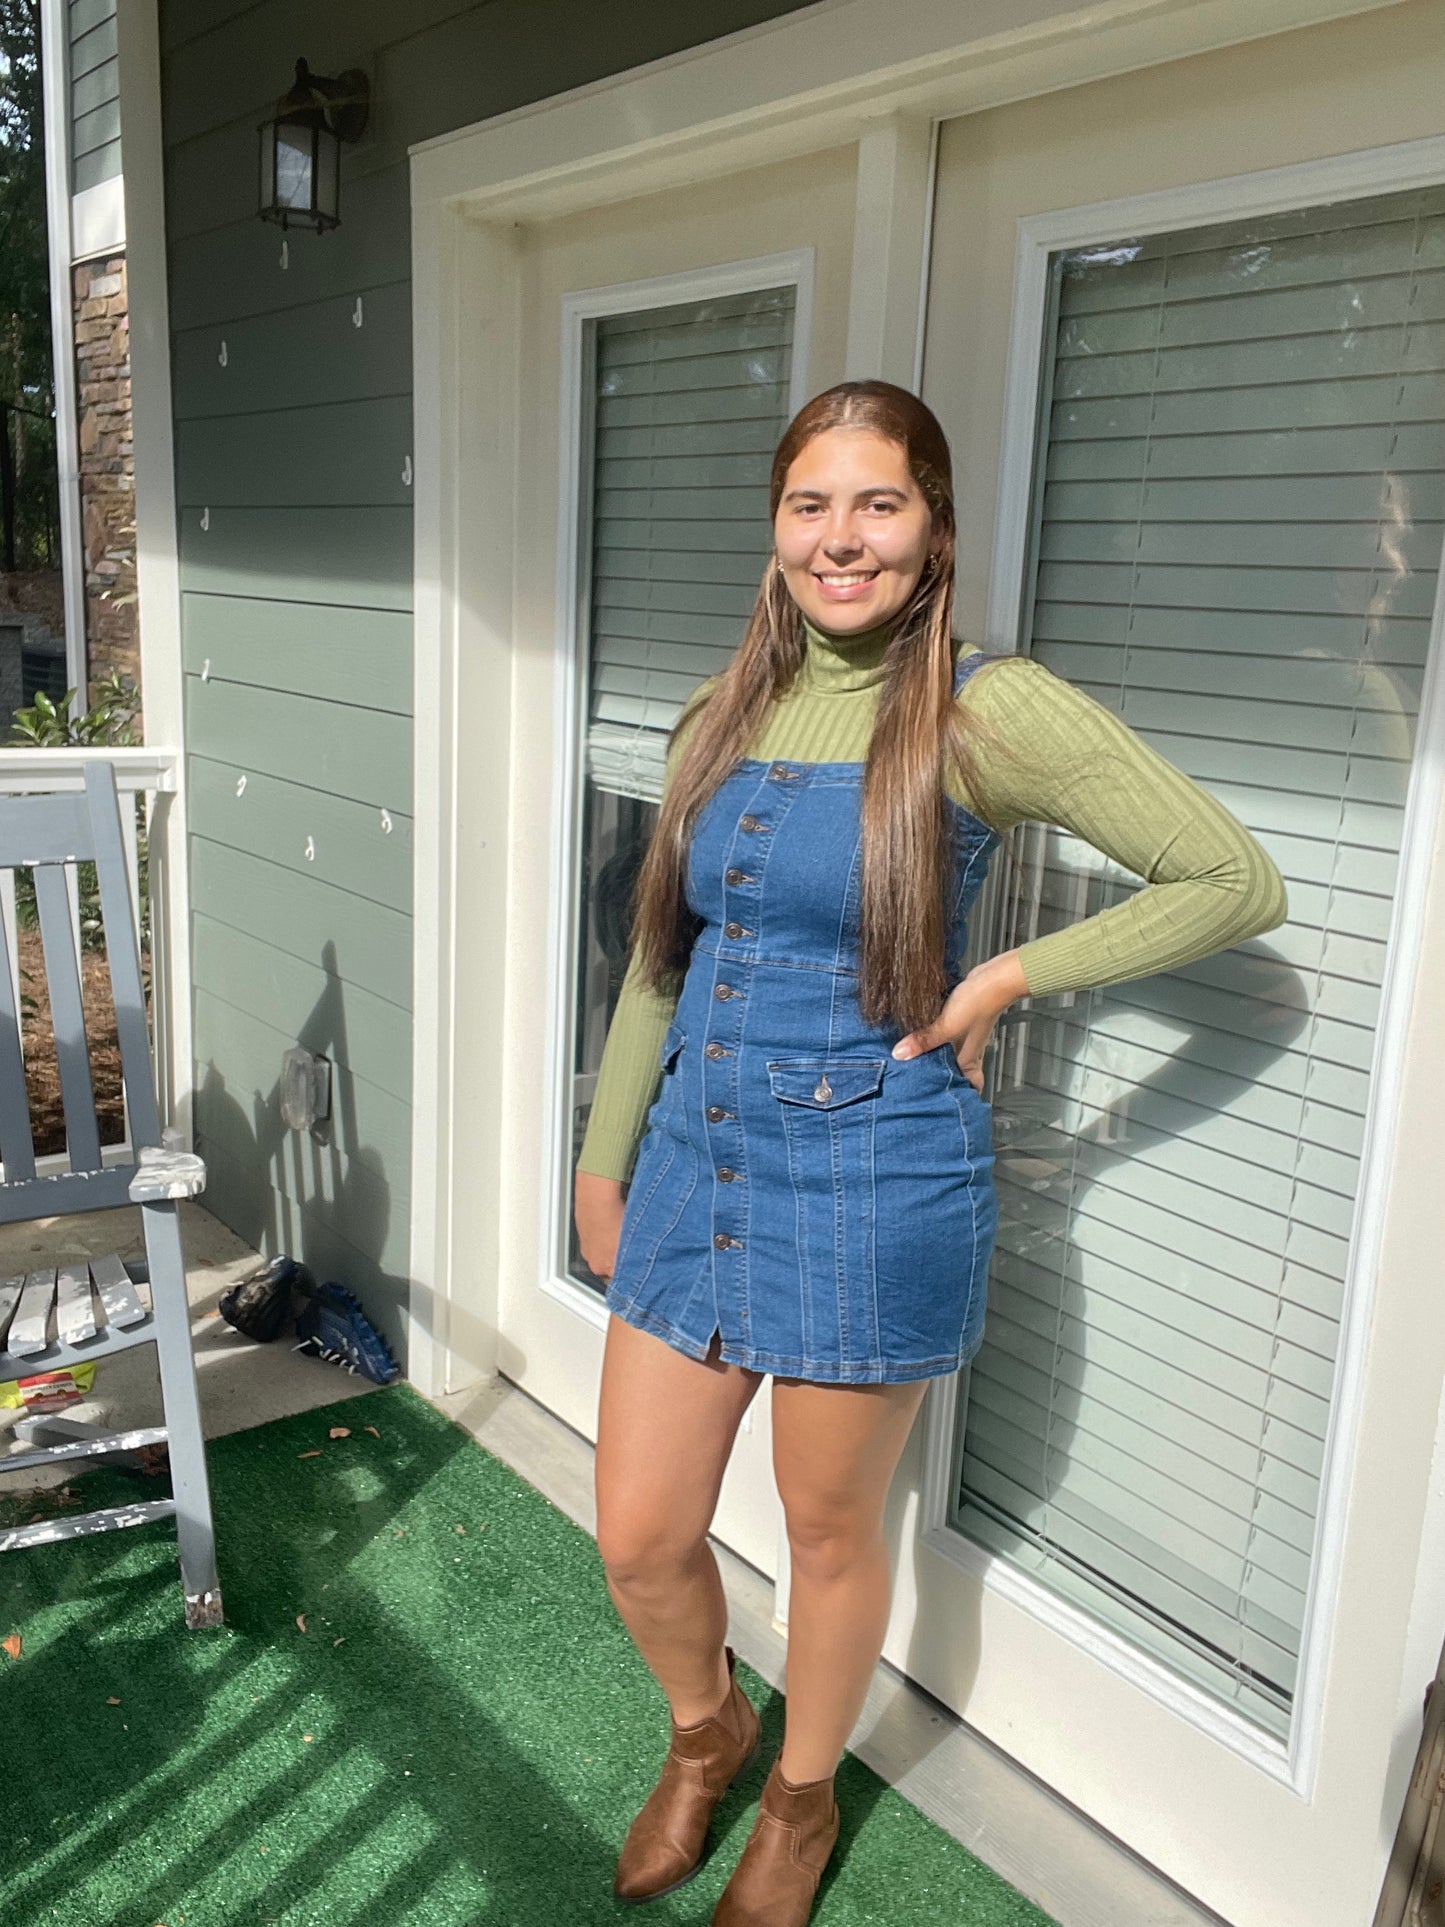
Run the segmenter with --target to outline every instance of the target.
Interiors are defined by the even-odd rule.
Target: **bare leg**
[[[773,1386],[774,1468],[786,1516],[791,1564],[785,1739],[780,1761],[783,1776],[795,1784],[833,1774],[862,1707],[883,1643],[890,1606],[892,1576],[882,1528],[888,1488],[929,1381],[843,1386],[777,1378]]]
[[[668,1697],[673,1719],[682,1726],[709,1717],[719,1709],[730,1687],[724,1651],[728,1609],[717,1563],[707,1538],[737,1427],[763,1375],[717,1359],[717,1339],[705,1362],[691,1358],[614,1315],[608,1322],[599,1405],[599,1432],[595,1466],[598,1544],[611,1597],[639,1650]]]

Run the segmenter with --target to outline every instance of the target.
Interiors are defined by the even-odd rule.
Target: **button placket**
[[[709,1147],[714,1159],[712,1246],[719,1252],[744,1252],[748,1217],[744,1147],[738,1108],[737,1072],[736,1059],[744,1013],[728,1007],[745,999],[755,965],[753,957],[719,957],[720,979],[713,986],[714,1015],[703,1049],[704,1110]],[[749,913],[755,914],[770,836],[788,805],[781,803],[765,817],[748,810],[739,817],[739,833],[764,837],[743,862],[731,861],[724,871],[724,937],[730,942],[750,942],[758,936],[758,924],[746,921]],[[746,1328],[748,1321],[746,1271],[731,1280],[740,1323]],[[795,782],[804,771],[774,762],[767,770],[768,780]],[[721,1195],[741,1207],[736,1213],[719,1204]]]

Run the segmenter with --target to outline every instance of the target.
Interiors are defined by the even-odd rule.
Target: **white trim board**
[[[125,210],[125,184],[122,174],[117,174],[73,195],[71,202],[71,256],[75,263],[88,258],[124,251],[126,243]]]
[[[1396,4],[1396,0],[1102,0],[1090,6],[1066,0],[897,0],[887,10],[885,35],[873,0],[824,0],[821,4],[410,146],[414,202],[467,199],[477,214],[518,219],[543,218],[857,140],[883,114],[928,120],[962,114],[1218,48]]]
[[[125,160],[123,177],[136,527],[137,611],[146,733],[149,740],[185,745],[182,648],[173,430],[158,12],[159,0],[117,8],[118,71]],[[167,872],[151,885],[165,894],[165,928],[173,937],[169,955],[155,957],[152,970],[163,980],[167,1030],[155,1039],[162,1122],[177,1131],[185,1148],[193,1148],[194,1083],[188,831],[188,770],[182,753],[158,848],[164,852]]]

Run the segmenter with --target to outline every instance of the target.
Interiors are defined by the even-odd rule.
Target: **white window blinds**
[[[795,288],[786,286],[600,319],[595,325],[590,707],[587,740],[588,774],[602,790],[656,802],[660,797],[667,735],[690,691],[706,676],[723,668],[739,644],[771,547],[765,500],[771,457],[788,418]]]
[[[1291,919],[1266,937],[1168,974],[1038,1003],[1001,1037],[996,1113],[1001,1214],[985,1343],[967,1378],[956,1524],[1275,1734],[1287,1731],[1307,1597],[1404,802],[1445,513],[1445,191],[1437,187],[1057,255],[1055,259],[1023,646],[1116,712],[1248,823],[1286,875]],[[1119,900],[1139,881],[1058,829],[1042,842],[1040,931]]]

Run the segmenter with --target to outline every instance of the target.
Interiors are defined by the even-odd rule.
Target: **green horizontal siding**
[[[411,819],[389,811],[390,831],[383,824],[379,807],[333,798],[305,784],[259,775],[193,755],[189,767],[190,822],[194,834],[262,858],[276,866],[315,876],[362,899],[410,915],[412,846]],[[315,846],[312,857],[306,855],[308,836]],[[247,777],[245,790],[237,793],[240,776]]]
[[[326,790],[334,798],[364,803],[372,799],[396,809],[408,806],[412,793],[410,717],[234,683],[186,679],[186,737],[192,753]]]
[[[348,401],[358,403],[411,392],[411,288],[404,280],[311,303],[301,308],[205,325],[177,333],[174,352],[173,409],[178,421]]]
[[[275,948],[305,961],[316,960],[348,984],[410,1011],[412,990],[411,918],[405,912],[365,899],[309,873],[288,868],[223,843],[198,838],[193,849],[192,907],[196,915],[233,929],[260,934]]]
[[[399,1345],[407,1275],[412,907],[412,487],[409,145],[794,10],[773,0],[714,0],[684,11],[655,0],[596,8],[571,0],[311,1],[287,8],[238,0],[161,0],[159,19],[191,844],[198,1144],[214,1160],[207,1204],[266,1252],[286,1246],[357,1288]],[[256,218],[257,125],[289,85],[301,50],[319,73],[364,65],[379,103],[362,145],[342,155],[341,226],[325,236],[282,232]],[[328,1028],[339,1079],[337,1150],[319,1159],[280,1125],[275,1099],[282,1052],[319,1021]],[[88,135],[102,141],[113,96],[100,69],[114,54],[114,0],[72,0],[73,31]],[[622,377],[613,425],[672,416],[653,383],[644,416]],[[722,492],[751,475],[766,451],[745,436],[718,481]],[[685,463],[707,398],[686,397],[673,444]],[[619,593],[620,647],[646,622],[647,597]],[[627,514],[647,515],[645,476],[618,489]],[[306,1189],[330,1171],[336,1156],[342,1196]],[[81,164],[111,165],[100,145]]]
[[[281,509],[240,508],[181,502],[179,510],[179,547],[183,593],[264,597],[303,604],[348,605],[376,609],[410,610],[412,589],[412,519],[410,507],[352,508],[331,505]]]
[[[411,401],[406,395],[177,422],[177,489],[182,502],[234,507],[299,506],[404,506],[410,501],[407,460],[411,446]]]
[[[79,192],[121,173],[119,80],[115,12],[116,0],[70,0],[67,16],[72,192]]]
[[[190,674],[334,701],[409,715],[412,705],[411,619],[409,612],[330,607],[259,598],[195,595],[185,600],[185,670]]]
[[[328,939],[324,960],[301,961],[269,942],[269,918],[254,932],[196,914],[193,934],[193,974],[195,983],[238,1009],[253,1013],[259,1008],[269,1025],[305,1039],[319,1025],[326,1041],[317,1047],[335,1061],[407,1105],[411,1095],[411,1040],[409,1011],[360,988],[339,975],[340,953]]]
[[[289,1166],[295,1188],[298,1150],[307,1194],[335,1198],[340,1191],[352,1191],[358,1202],[352,1241],[388,1261],[405,1253],[405,1229],[400,1246],[387,1247],[379,1237],[362,1236],[363,1226],[381,1227],[390,1236],[387,1208],[390,1200],[409,1191],[410,1122],[408,1106],[340,1064],[332,1072],[333,1143],[313,1160],[308,1133],[298,1136],[282,1123],[279,1105],[279,1084],[283,1051],[299,1042],[328,1055],[333,1033],[323,1022],[329,1014],[340,1020],[340,1010],[319,1013],[316,1023],[299,1037],[257,1020],[203,988],[196,989],[196,1020],[211,1042],[197,1056],[199,1094],[207,1100],[200,1126],[234,1158],[252,1157],[275,1176]]]

